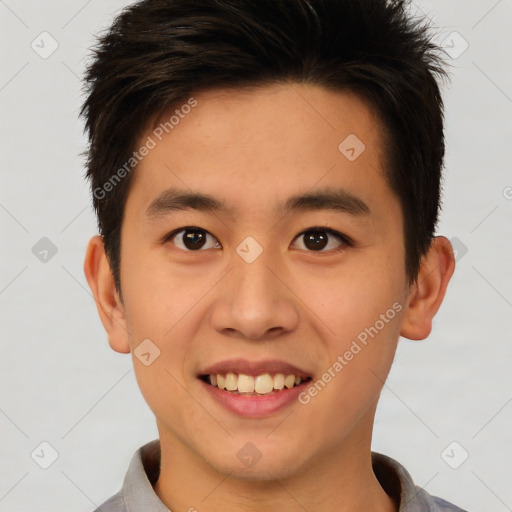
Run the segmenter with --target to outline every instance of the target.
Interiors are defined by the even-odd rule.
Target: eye
[[[320,226],[309,228],[298,235],[295,240],[304,240],[299,245],[298,249],[316,252],[326,252],[330,250],[336,252],[352,245],[351,240],[346,236],[332,229]],[[174,231],[165,237],[164,242],[170,242],[181,250],[192,252],[215,248],[222,248],[222,246],[213,235],[204,229],[194,226],[187,226]]]
[[[316,252],[326,252],[334,249],[335,252],[351,245],[351,240],[346,236],[332,229],[323,227],[313,227],[306,230],[299,234],[296,239],[297,240],[303,239],[303,243],[299,244],[299,249],[303,249]]]
[[[209,233],[205,230],[197,227],[192,226],[192,227],[181,228],[172,232],[165,238],[165,242],[171,242],[179,248],[186,251],[198,251],[204,249],[221,248],[220,243]]]

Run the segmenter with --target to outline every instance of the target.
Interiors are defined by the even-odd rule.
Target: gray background
[[[138,391],[129,355],[116,354],[109,348],[81,268],[88,238],[96,232],[80,153],[86,148],[77,114],[81,101],[80,78],[93,35],[109,25],[113,14],[128,2],[119,0],[59,1],[0,0],[1,32],[0,125],[2,185],[0,191],[0,218],[2,234],[0,280],[1,370],[0,423],[1,432],[0,511],[90,511],[119,489],[134,450],[157,435],[154,419]],[[406,466],[417,484],[471,511],[512,511],[512,489],[510,482],[512,400],[511,283],[512,143],[511,0],[417,0],[414,7],[430,17],[452,60],[452,83],[445,89],[447,152],[444,208],[438,232],[451,238],[458,251],[458,266],[428,341],[402,340],[377,413],[373,449],[388,454]],[[53,449],[59,456],[46,470],[39,466],[51,463]],[[54,41],[59,47],[48,56]]]

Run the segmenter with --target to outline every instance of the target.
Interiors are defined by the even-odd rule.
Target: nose
[[[287,284],[286,274],[276,263],[276,258],[264,251],[255,261],[248,263],[237,255],[234,256],[234,267],[222,281],[220,285],[211,317],[211,323],[214,329],[225,335],[253,340],[264,340],[275,337],[294,330],[297,326],[299,321],[299,301]]]

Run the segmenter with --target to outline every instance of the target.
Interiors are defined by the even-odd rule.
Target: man
[[[128,7],[100,40],[87,74],[88,95],[83,110],[90,139],[88,171],[101,233],[89,243],[84,269],[113,350],[131,354],[139,386],[158,423],[159,438],[136,452],[121,491],[99,508],[102,512],[146,510],[199,511],[237,510],[324,511],[456,511],[461,509],[417,487],[400,463],[371,451],[372,426],[380,392],[392,363],[399,336],[417,340],[427,337],[455,266],[450,241],[435,234],[444,151],[442,101],[436,78],[444,76],[442,62],[424,27],[408,17],[404,3],[379,0],[230,0],[209,1],[147,0]]]

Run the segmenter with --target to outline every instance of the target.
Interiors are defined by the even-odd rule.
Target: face
[[[378,118],[355,94],[328,91],[320,87],[290,84],[241,91],[216,90],[194,96],[197,103],[168,130],[144,133],[141,146],[151,137],[155,143],[136,169],[125,209],[121,241],[121,281],[126,335],[141,391],[156,417],[162,443],[172,445],[215,470],[249,478],[285,477],[357,447],[369,447],[376,402],[394,355],[407,296],[402,214],[399,201],[386,183]]]

